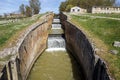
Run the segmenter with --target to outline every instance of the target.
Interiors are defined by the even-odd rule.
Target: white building
[[[91,13],[120,13],[120,7],[99,7],[93,6],[95,7],[92,7]]]
[[[70,12],[73,13],[86,13],[88,11],[85,9],[83,9],[77,6],[73,7],[72,7]]]

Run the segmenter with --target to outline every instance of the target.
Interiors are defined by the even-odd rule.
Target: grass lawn
[[[115,78],[115,80],[120,80],[120,53],[120,48],[113,47],[112,45],[114,41],[120,41],[120,22],[119,20],[103,19],[97,18],[93,18],[82,16],[70,15],[71,19],[72,22],[78,26],[79,26],[80,29],[94,42],[96,47],[100,49],[101,49],[101,51],[97,51],[97,53],[101,58],[105,60],[108,66],[109,70],[111,76]],[[109,52],[111,50],[118,50],[119,52],[117,55],[114,55]],[[113,14],[110,15],[113,16]],[[108,16],[107,14],[106,16]],[[117,14],[116,15],[117,17]],[[119,16],[120,18],[120,15]]]
[[[35,15],[35,16],[27,18],[17,19],[19,20],[14,20],[12,21],[8,20],[4,21],[6,20],[1,20],[0,23],[0,50],[10,45],[7,44],[12,43],[14,43],[16,39],[17,39],[20,34],[20,32],[24,30],[30,25],[37,21],[41,15]]]
[[[28,27],[39,20],[40,21],[41,21],[40,17],[45,14],[38,14],[40,15],[35,15],[31,17],[18,19],[9,19],[11,20],[8,19],[4,20],[6,19],[1,19],[0,22],[0,50],[2,50],[7,47],[7,48],[10,47],[14,46],[17,42],[17,40],[18,40],[20,35],[28,28],[30,28]],[[12,55],[9,55],[3,58],[0,58],[0,62],[4,62],[8,60],[9,60]],[[4,66],[4,64],[2,63],[0,63],[0,72],[1,70]]]

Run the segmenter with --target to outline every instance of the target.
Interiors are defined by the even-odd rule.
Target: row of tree
[[[93,6],[113,6],[114,5],[116,0],[67,0],[63,2],[62,2],[59,8],[59,11],[66,11],[66,12],[70,11],[70,8],[74,6],[78,6],[82,8],[88,9],[88,10]]]
[[[23,4],[21,4],[19,8],[21,13],[22,14],[27,16],[28,17],[33,16],[31,15],[38,14],[40,11],[40,5],[41,5],[39,0],[29,0],[29,5],[26,5],[26,6]]]

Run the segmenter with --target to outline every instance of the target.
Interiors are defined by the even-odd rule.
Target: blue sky
[[[0,0],[0,14],[14,12],[15,10],[15,12],[19,10],[19,6],[23,3],[23,4],[28,5],[28,1],[30,0]],[[48,11],[55,11],[53,12],[58,13],[59,9],[58,11],[60,3],[63,1],[66,1],[64,0],[40,0],[41,4],[41,11],[42,13]],[[118,1],[115,3],[120,3],[120,0],[116,0]]]
[[[22,3],[26,5],[28,5],[29,1],[30,0],[0,0],[0,14],[6,13],[15,12],[17,11],[18,13],[19,7]],[[58,13],[59,9],[58,11],[59,6],[62,1],[66,1],[64,0],[40,0],[41,4],[41,11],[39,12],[43,13],[47,11],[55,11],[53,12]]]

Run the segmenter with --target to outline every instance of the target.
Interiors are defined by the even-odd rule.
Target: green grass
[[[6,22],[9,20],[4,21],[4,20],[1,21],[0,28],[0,50],[3,50],[4,48],[13,46],[16,42],[16,41],[19,37],[22,32],[24,32],[24,30],[28,28],[30,25],[34,23],[38,20],[39,20],[39,18],[44,14],[39,14],[41,15],[34,15],[36,16],[26,18],[18,19],[18,21],[10,22]],[[9,55],[4,58],[0,58],[0,61],[4,61],[9,60],[12,55]]]
[[[97,14],[89,14],[87,15],[96,16],[100,16],[107,17],[120,18],[120,14],[113,14],[115,13],[109,14],[104,14],[101,13]]]
[[[19,21],[11,22],[7,23],[9,22],[5,23],[2,24],[1,22],[0,27],[0,47],[1,49],[4,45],[5,47],[5,45],[7,42],[8,41],[9,41],[11,37],[12,37],[20,31],[24,29],[33,23],[38,20],[41,15],[35,15],[37,16],[27,18],[19,19],[17,20]]]
[[[99,56],[100,56],[106,61],[109,68],[110,72],[113,78],[114,76],[115,80],[120,80],[120,76],[119,76],[120,74],[120,48],[113,47],[112,45],[114,41],[120,41],[120,22],[119,20],[103,19],[97,18],[93,18],[82,16],[71,15],[71,21],[75,24],[79,26],[88,32],[89,32],[90,35],[94,35],[95,36],[90,38],[94,39],[95,37],[99,39],[104,43],[99,43],[95,45],[104,44],[106,47],[107,45],[108,51],[104,53],[100,53]],[[119,53],[117,55],[113,55],[109,53],[110,50],[114,50],[114,49],[119,51]],[[103,47],[104,49],[104,46]]]

